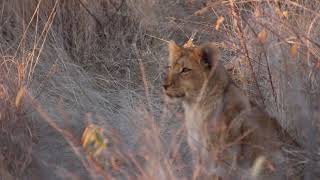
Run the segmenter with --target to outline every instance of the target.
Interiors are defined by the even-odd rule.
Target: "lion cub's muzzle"
[[[166,91],[170,86],[170,84],[165,82],[163,85],[164,90]]]
[[[174,88],[172,84],[165,82],[164,81],[163,88],[165,93],[168,97],[173,98],[181,98],[185,96],[185,93],[181,92]]]

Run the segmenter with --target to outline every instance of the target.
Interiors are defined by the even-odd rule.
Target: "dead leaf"
[[[91,143],[96,139],[95,134],[95,127],[92,125],[90,125],[86,127],[84,131],[81,139],[83,148],[86,149],[90,143]]]
[[[82,146],[86,152],[87,151],[89,154],[93,154],[93,157],[96,157],[100,155],[102,151],[106,149],[108,145],[108,139],[104,138],[102,133],[102,129],[96,126],[91,124],[92,125],[87,126],[84,131],[81,140]]]
[[[288,11],[283,11],[282,14],[284,17],[288,19],[289,16]]]
[[[261,12],[259,8],[256,8],[254,12],[254,16],[257,18],[259,18],[261,16]]]
[[[20,103],[21,103],[21,99],[22,99],[25,93],[25,88],[23,87],[21,87],[18,92],[15,100],[15,106],[18,107],[19,107]]]
[[[98,146],[93,154],[96,158],[98,156],[102,153],[101,152],[107,148],[107,144],[100,144],[102,145]]]
[[[292,57],[296,57],[298,53],[298,51],[299,45],[297,43],[293,43],[291,46],[290,51],[290,53]]]
[[[224,20],[224,17],[222,16],[220,16],[217,20],[215,24],[215,29],[218,30],[219,30],[220,27]]]
[[[265,29],[260,32],[259,33],[257,38],[259,43],[263,44],[264,43],[266,42],[268,35],[267,31]]]
[[[191,38],[182,46],[185,48],[193,47],[194,46],[193,43],[193,38]]]

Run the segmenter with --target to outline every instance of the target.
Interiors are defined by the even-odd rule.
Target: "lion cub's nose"
[[[169,83],[164,83],[163,86],[163,87],[166,91],[170,85]]]

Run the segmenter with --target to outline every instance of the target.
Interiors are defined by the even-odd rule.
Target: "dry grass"
[[[192,167],[184,135],[183,116],[179,107],[167,104],[160,87],[167,56],[166,41],[172,39],[182,43],[195,33],[195,43],[215,41],[221,45],[223,59],[234,79],[248,94],[262,105],[288,129],[304,147],[303,159],[298,162],[305,165],[303,179],[315,179],[319,156],[318,134],[320,102],[319,85],[320,53],[320,23],[319,14],[320,4],[317,0],[251,1],[231,0],[201,1],[113,0],[44,0],[36,1],[5,0],[0,3],[0,112],[1,138],[0,155],[6,160],[4,165],[0,164],[0,173],[2,169],[12,176],[30,179],[34,172],[31,161],[39,160],[43,171],[37,178],[50,177],[54,179],[96,179],[100,177],[107,179],[191,179],[197,168]],[[80,142],[81,135],[86,141],[85,145]],[[85,128],[87,133],[83,135]]]
[[[24,101],[23,92],[23,87],[19,86],[20,82],[18,72],[17,65],[10,63],[5,63],[0,69],[1,78],[0,83],[0,148],[0,156],[1,160],[0,169],[0,178],[9,179],[13,179],[13,177],[21,175],[24,171],[29,165],[31,161],[31,154],[33,147],[33,142],[36,138],[36,134],[34,130],[33,124],[31,120],[28,116],[27,111],[23,106]]]

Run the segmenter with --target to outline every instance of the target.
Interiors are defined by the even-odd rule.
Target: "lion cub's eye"
[[[181,71],[181,73],[187,73],[191,71],[191,69],[187,68],[183,68]]]

